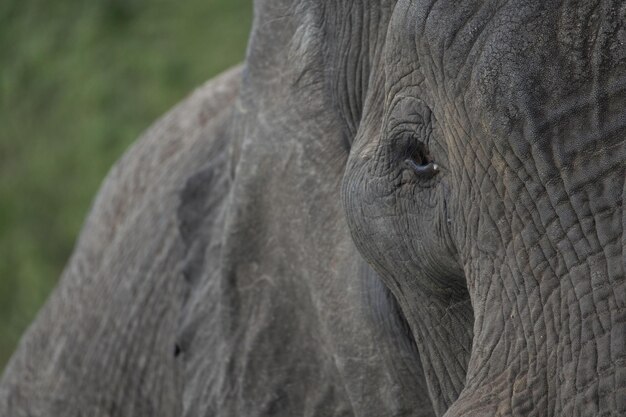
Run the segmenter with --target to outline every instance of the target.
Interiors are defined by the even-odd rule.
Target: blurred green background
[[[133,140],[157,118],[202,82],[243,59],[251,20],[252,0],[53,0],[0,0],[0,373],[14,349],[18,339],[54,286],[69,256],[90,204],[106,172]]]

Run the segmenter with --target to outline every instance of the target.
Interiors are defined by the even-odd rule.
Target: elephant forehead
[[[435,112],[437,119],[448,125],[460,125],[460,137],[453,138],[475,146],[477,141],[495,142],[494,149],[506,153],[512,150],[520,159],[529,158],[532,152],[539,151],[553,161],[545,169],[554,173],[556,166],[565,167],[582,163],[585,156],[597,154],[600,148],[618,150],[612,154],[623,154],[623,131],[626,118],[622,117],[626,102],[626,49],[624,45],[626,38],[626,3],[595,1],[531,1],[505,2],[496,0],[484,1],[423,0],[415,2],[399,1],[391,23],[386,58],[387,88],[390,95],[408,84],[420,86],[422,97]]]
[[[507,124],[507,120],[515,117],[514,108],[523,100],[528,100],[532,89],[539,87],[532,79],[534,69],[541,69],[549,36],[548,24],[537,18],[537,4],[516,3],[513,8],[502,5],[500,1],[479,1],[424,0],[416,2],[399,1],[391,21],[385,58],[386,70],[386,87],[389,95],[393,95],[410,85],[418,87],[420,96],[430,106],[441,113],[442,109],[463,124],[466,131],[487,127],[489,129]]]
[[[499,0],[468,0],[461,2],[453,0],[401,1],[396,8],[397,13],[391,23],[391,40],[401,48],[401,53],[411,59],[417,59],[426,78],[435,78],[448,93],[467,94],[476,92],[467,90],[471,82],[481,80],[483,85],[504,88],[517,87],[573,90],[590,79],[596,69],[608,70],[624,62],[626,58],[624,19],[626,15],[626,3],[601,0],[530,0],[511,2]],[[529,84],[530,80],[539,81],[537,85]]]

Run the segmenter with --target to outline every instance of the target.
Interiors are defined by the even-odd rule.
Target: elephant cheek
[[[342,198],[349,228],[356,246],[367,261],[378,270],[386,270],[385,254],[390,253],[389,248],[394,246],[394,228],[389,219],[395,216],[395,206],[392,195],[385,186],[383,178],[374,178],[367,166],[367,161],[359,158],[351,158],[343,180],[342,189]]]

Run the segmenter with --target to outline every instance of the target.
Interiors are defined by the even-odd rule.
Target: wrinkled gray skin
[[[593,0],[457,1],[449,0],[257,0],[256,18],[245,64],[207,84],[148,131],[110,173],[99,194],[61,283],[22,341],[4,375],[0,389],[0,416],[25,416],[622,416],[626,415],[626,213],[623,208],[626,191],[626,2]]]

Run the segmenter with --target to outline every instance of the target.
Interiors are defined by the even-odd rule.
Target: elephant
[[[626,416],[626,180],[626,3],[613,0],[258,0],[245,62],[202,86],[149,129],[110,171],[97,197],[58,286],[24,335],[0,382],[0,416],[355,416],[536,416]]]

